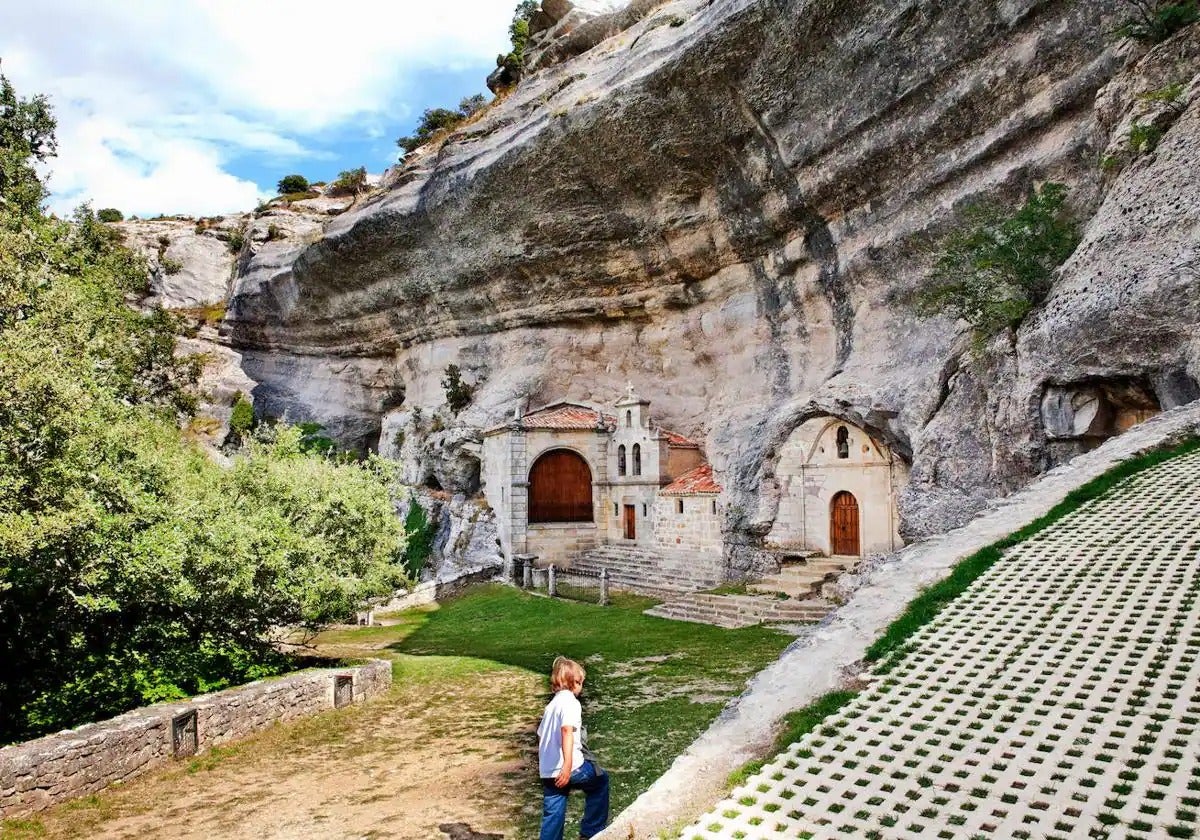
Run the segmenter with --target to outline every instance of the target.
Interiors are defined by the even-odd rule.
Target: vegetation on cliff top
[[[32,165],[54,154],[54,119],[45,99],[19,100],[8,81],[0,77],[0,429],[0,662],[0,742],[35,735],[154,701],[212,689],[287,666],[270,641],[278,626],[316,627],[349,614],[364,598],[388,593],[403,582],[404,538],[389,491],[391,476],[380,462],[347,463],[311,455],[302,429],[269,426],[226,470],[184,440],[176,421],[193,410],[196,360],[175,356],[178,318],[162,311],[136,312],[125,299],[146,293],[147,265],[85,206],[68,222],[45,215],[40,206],[46,192]]]

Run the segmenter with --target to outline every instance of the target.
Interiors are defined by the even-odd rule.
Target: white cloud
[[[277,162],[280,169],[321,157],[314,149],[316,134],[359,129],[364,139],[382,138],[429,103],[419,93],[421,72],[485,66],[505,47],[511,0],[459,0],[453,4],[392,0],[343,0],[337,3],[272,0],[108,0],[45,0],[39,3],[0,4],[0,54],[4,70],[24,96],[36,92],[51,95],[59,122],[59,155],[52,167],[53,208],[62,212],[84,198],[131,213],[173,212],[214,213],[248,208],[265,186],[229,174],[229,161],[250,155]]]

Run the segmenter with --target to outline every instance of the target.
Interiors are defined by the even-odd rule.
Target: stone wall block
[[[391,666],[387,661],[375,660],[352,668],[309,670],[275,680],[254,683],[180,703],[169,703],[138,709],[112,719],[0,749],[0,819],[40,810],[62,801],[98,791],[116,782],[126,781],[172,760],[171,723],[176,716],[194,710],[198,716],[198,734],[200,751],[239,738],[278,722],[324,711],[332,706],[332,682],[334,675],[351,674],[355,684],[354,698],[357,703],[386,690],[391,684]]]

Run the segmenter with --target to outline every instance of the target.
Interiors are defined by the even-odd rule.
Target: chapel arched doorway
[[[834,495],[830,507],[830,542],[832,555],[859,556],[860,552],[859,536],[860,532],[859,509],[858,503],[853,494],[843,491]]]
[[[529,475],[529,523],[566,522],[593,522],[592,479],[590,467],[582,456],[570,450],[556,449],[543,454],[534,462]]]

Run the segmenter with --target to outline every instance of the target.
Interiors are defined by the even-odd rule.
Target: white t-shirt
[[[539,743],[539,775],[543,778],[554,778],[562,768],[562,727],[566,726],[574,729],[575,733],[571,767],[572,773],[583,765],[582,744],[582,713],[579,701],[571,691],[564,689],[556,693],[546,708],[538,729]]]

